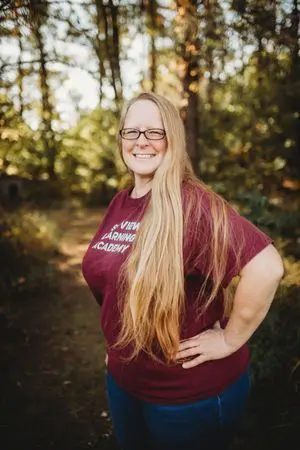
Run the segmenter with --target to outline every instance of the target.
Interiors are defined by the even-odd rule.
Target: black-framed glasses
[[[136,140],[141,136],[139,135],[144,134],[145,138],[149,140],[159,140],[163,139],[166,135],[166,134],[165,130],[157,128],[150,129],[144,130],[146,131],[141,131],[137,129],[129,128],[122,128],[119,133],[122,138],[128,140]]]

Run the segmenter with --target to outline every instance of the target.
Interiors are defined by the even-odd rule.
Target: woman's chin
[[[154,174],[157,169],[158,168],[152,169],[148,169],[140,170],[142,169],[136,170],[137,169],[132,167],[130,170],[134,173],[135,176],[143,178],[152,178]]]

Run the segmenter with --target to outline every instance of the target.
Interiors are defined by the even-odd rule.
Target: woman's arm
[[[222,358],[228,356],[239,349],[242,345],[246,343],[264,319],[270,307],[279,284],[284,272],[282,260],[276,249],[270,244],[253,258],[241,271],[240,278],[236,291],[233,303],[233,308],[227,325],[224,330],[217,326],[213,329],[208,330],[180,343],[179,350],[175,359],[180,359],[195,356],[195,358],[182,364],[184,368],[190,368],[207,361]]]
[[[270,307],[273,300],[280,281],[284,273],[283,264],[279,254],[273,245],[269,245],[253,258],[242,270],[240,274],[241,277],[237,287],[234,299],[232,312],[224,332],[224,338],[227,343],[234,351],[241,347],[252,335],[264,319]]]

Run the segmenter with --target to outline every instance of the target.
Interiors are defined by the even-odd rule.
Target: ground
[[[0,313],[0,322],[2,350],[1,359],[1,381],[0,436],[0,450],[48,449],[65,450],[100,448],[104,450],[115,449],[115,443],[111,435],[111,427],[107,412],[105,390],[104,361],[105,351],[99,327],[99,308],[84,282],[80,269],[81,260],[88,243],[96,229],[101,217],[99,210],[82,210],[80,214],[62,210],[49,213],[59,226],[61,238],[59,245],[60,253],[51,261],[57,270],[56,288],[47,292],[42,289],[39,295],[31,299],[25,298],[26,303],[14,308],[8,316]]]

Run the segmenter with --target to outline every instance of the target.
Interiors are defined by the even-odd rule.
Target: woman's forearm
[[[270,307],[282,276],[282,273],[279,271],[264,278],[254,280],[251,276],[242,277],[237,287],[233,303],[233,308],[228,322],[224,331],[224,336],[227,344],[235,350],[238,350],[242,345],[246,343],[264,319]]]
[[[182,367],[188,369],[209,361],[226,357],[238,350],[244,344],[248,341],[265,317],[269,309],[279,284],[284,272],[282,260],[276,249],[271,244],[250,260],[242,270],[240,274],[241,278],[236,290],[231,314],[227,324],[224,330],[215,324],[213,328],[204,331],[190,338],[180,342],[179,349],[176,355],[177,360],[194,357],[188,361],[183,362]]]

